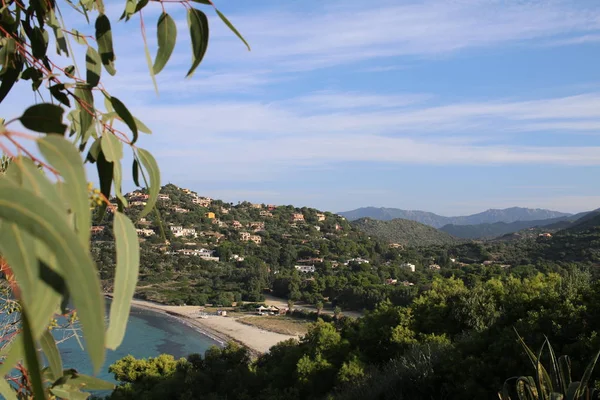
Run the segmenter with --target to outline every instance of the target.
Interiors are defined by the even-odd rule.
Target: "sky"
[[[391,1],[324,0],[319,3],[295,0],[213,0],[250,43],[251,52],[224,26],[210,7],[191,2],[209,15],[211,35],[206,57],[192,78],[184,78],[192,60],[185,10],[179,3],[166,4],[166,11],[177,21],[178,41],[170,62],[157,77],[159,94],[155,93],[146,63],[139,18],[113,24],[117,74],[114,78],[103,72],[105,87],[154,131],[137,142],[155,155],[161,168],[163,184],[173,183],[204,195],[225,200],[310,206],[335,212],[368,205],[432,211],[444,215],[462,215],[490,209],[517,206],[576,212],[600,208],[600,5],[597,1],[487,0]],[[163,9],[152,1],[143,13],[152,58],[156,53],[156,22]],[[3,113],[17,112],[32,101],[31,93],[15,91]],[[109,17],[117,19],[122,12],[124,1],[105,0]],[[88,26],[68,10],[65,17],[84,33],[93,33],[93,24]],[[124,188],[133,189],[133,182],[128,178]]]

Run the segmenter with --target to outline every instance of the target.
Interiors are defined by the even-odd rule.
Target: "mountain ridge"
[[[369,218],[386,221],[392,220],[397,218],[410,220],[414,221],[437,228],[441,228],[446,225],[475,225],[485,223],[491,224],[499,222],[510,223],[518,221],[528,221],[543,220],[571,216],[572,214],[545,209],[535,208],[512,207],[504,209],[491,209],[478,213],[469,215],[449,217],[443,216],[430,212],[418,210],[405,210],[396,208],[374,207],[365,207],[337,213],[351,221],[363,218]]]

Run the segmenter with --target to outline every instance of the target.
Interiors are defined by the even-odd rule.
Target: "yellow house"
[[[214,212],[208,212],[204,215],[208,218],[211,219],[215,219],[215,217],[216,217]]]

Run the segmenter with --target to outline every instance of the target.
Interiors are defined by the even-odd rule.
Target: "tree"
[[[317,316],[321,316],[320,315],[323,309],[323,303],[322,301],[318,301],[315,305],[317,312]]]
[[[293,311],[294,303],[295,305],[294,300],[290,299],[287,300],[287,304],[290,314]]]
[[[341,307],[337,306],[334,309],[334,317],[337,321],[338,320],[340,319],[342,315],[342,311]]]
[[[0,105],[14,89],[28,80],[39,98],[53,100],[32,105],[8,121],[0,120],[0,152],[14,158],[0,179],[0,252],[5,273],[15,278],[13,294],[18,301],[21,325],[6,354],[8,360],[2,366],[4,375],[23,357],[28,377],[27,384],[19,388],[20,394],[33,393],[35,397],[60,396],[78,391],[84,378],[86,389],[106,388],[106,383],[63,371],[60,356],[47,325],[55,313],[68,314],[66,304],[71,303],[76,308],[88,354],[96,372],[103,365],[106,348],[114,349],[120,345],[125,332],[132,294],[136,284],[139,265],[139,246],[134,224],[123,212],[129,203],[121,191],[123,146],[130,146],[133,160],[132,177],[137,186],[145,187],[150,197],[138,218],[148,215],[154,209],[160,185],[160,172],[154,156],[138,145],[139,134],[151,132],[118,98],[110,94],[101,82],[102,70],[111,75],[117,74],[110,19],[105,14],[102,0],[61,3],[37,0],[8,0],[3,3],[0,21]],[[108,328],[105,333],[104,302],[97,269],[90,254],[91,207],[100,219],[108,208],[114,216],[112,223],[116,249],[115,284]],[[187,76],[191,76],[205,55],[209,34],[208,19],[205,13],[185,0],[179,3],[186,8],[192,46],[192,64]],[[165,67],[173,50],[176,39],[176,22],[164,10],[157,22],[158,48],[154,61],[147,55],[151,79]],[[160,7],[161,1],[126,0],[122,19],[140,18],[144,42],[145,36],[142,10],[147,7]],[[70,27],[83,21],[63,20],[61,9],[63,5],[73,7],[85,20],[93,19],[94,27],[90,32],[78,32]],[[89,186],[84,163],[95,164],[100,188],[95,190]],[[49,363],[48,379],[42,378],[38,344]],[[15,398],[14,390],[2,379],[0,383],[0,393],[9,400]],[[85,74],[80,73],[76,59],[85,53]],[[244,39],[218,10],[217,14],[245,44]],[[55,54],[49,49],[50,31],[54,34]],[[20,132],[13,126],[17,121],[30,132]],[[95,101],[103,97],[104,111]],[[71,40],[83,47],[73,48]],[[114,193],[116,205],[110,200]],[[63,119],[66,112],[67,125]]]

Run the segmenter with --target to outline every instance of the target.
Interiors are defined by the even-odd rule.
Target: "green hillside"
[[[145,192],[127,193],[129,205],[124,211],[135,221],[141,243],[141,267],[136,296],[168,304],[208,304],[227,305],[239,301],[261,301],[266,290],[277,296],[310,303],[322,301],[348,309],[372,308],[379,302],[389,298],[401,300],[412,294],[412,288],[385,285],[388,279],[415,282],[414,293],[418,288],[417,283],[429,283],[434,272],[422,267],[430,261],[418,259],[416,255],[403,255],[401,248],[392,248],[383,241],[369,237],[340,216],[310,208],[285,205],[252,204],[248,202],[234,204],[202,197],[191,191],[167,184],[161,190],[157,206],[159,212],[142,219],[136,218],[144,206]],[[111,288],[114,276],[114,245],[109,228],[112,222],[112,214],[108,212],[93,229],[93,252],[99,266],[104,287]],[[417,272],[411,272],[401,266],[406,261],[417,265]]]
[[[459,242],[459,240],[447,233],[441,231],[429,226],[414,221],[403,219],[395,219],[388,221],[384,221],[367,218],[362,218],[352,222],[352,225],[368,235],[375,237],[389,243],[399,243],[403,245],[414,246],[426,246],[435,245],[454,244]]]

